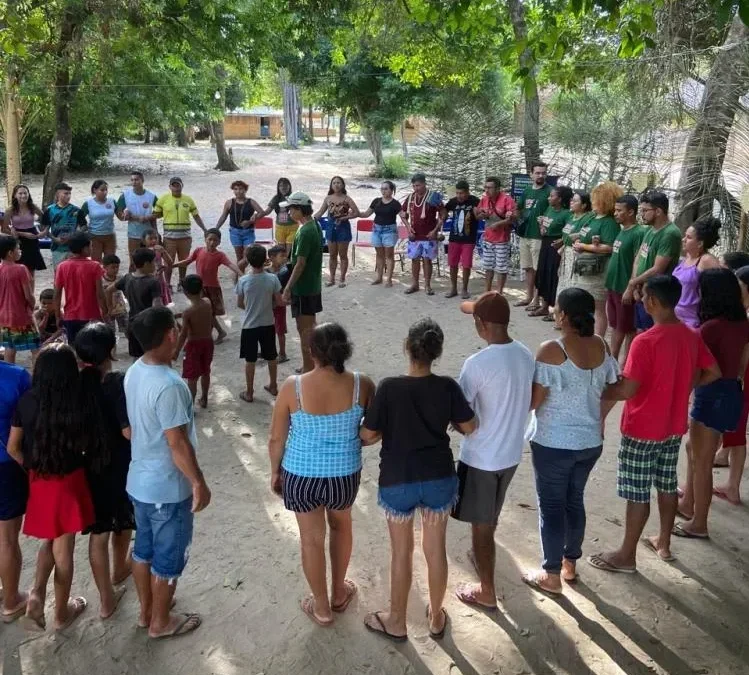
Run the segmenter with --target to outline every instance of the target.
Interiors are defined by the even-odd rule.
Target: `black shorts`
[[[313,511],[321,506],[328,510],[344,510],[352,507],[357,495],[360,483],[361,471],[346,476],[336,477],[304,477],[282,471],[282,491],[285,509],[299,513],[307,513]]]
[[[273,361],[277,359],[278,355],[276,347],[275,325],[270,325],[241,330],[240,357],[249,363],[256,363],[258,356],[258,345],[260,354],[265,361]]]
[[[292,318],[296,318],[300,316],[314,316],[322,311],[322,298],[321,294],[314,294],[316,295],[300,296],[292,295],[290,305]]]
[[[27,503],[29,491],[29,483],[27,474],[16,461],[0,462],[0,521],[9,521],[24,515]]]
[[[496,526],[501,512],[507,490],[518,466],[510,467],[500,471],[490,471],[479,469],[459,462],[456,469],[459,481],[458,501],[452,512],[452,517],[458,520],[475,524],[487,524]]]

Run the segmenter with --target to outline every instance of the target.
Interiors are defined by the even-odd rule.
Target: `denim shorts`
[[[339,222],[332,218],[324,218],[320,220],[321,225],[325,231],[326,239],[327,243],[344,243],[351,242],[353,238],[352,235],[351,221],[347,220]]]
[[[180,577],[187,564],[193,531],[192,497],[177,503],[153,504],[141,502],[131,497],[134,508],[136,524],[136,533],[132,556],[134,561],[151,565],[151,572],[153,576],[171,581]]]
[[[250,246],[255,243],[256,237],[254,228],[244,228],[230,227],[229,229],[231,245],[235,247],[243,246],[245,247]]]
[[[696,387],[694,391],[693,404],[690,415],[692,419],[717,432],[721,433],[733,431],[737,427],[741,417],[743,406],[743,392],[741,384],[738,379],[721,378],[707,385]]]
[[[431,513],[441,515],[448,515],[458,501],[458,477],[454,475],[447,478],[410,483],[406,483],[379,488],[378,495],[378,503],[385,511],[387,517],[394,520],[411,518],[418,507],[424,514]]]
[[[388,225],[374,224],[371,242],[374,247],[394,248],[398,241],[397,224]]]

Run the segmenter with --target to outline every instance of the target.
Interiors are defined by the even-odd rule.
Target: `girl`
[[[231,188],[234,193],[235,197],[226,201],[221,215],[216,224],[216,229],[220,229],[228,215],[230,226],[230,240],[235,252],[236,258],[238,263],[244,262],[245,248],[255,243],[255,223],[257,218],[265,212],[256,201],[246,196],[248,184],[240,180],[236,180],[231,184]]]
[[[275,221],[275,239],[277,243],[285,245],[288,255],[290,254],[293,241],[297,230],[299,226],[290,215],[289,210],[281,205],[292,192],[292,187],[288,178],[282,177],[277,181],[277,189],[276,194],[269,203],[267,208],[261,213],[259,217],[263,217],[268,215],[274,210],[276,214]]]
[[[329,248],[329,265],[330,279],[326,284],[327,288],[334,286],[338,260],[340,256],[341,273],[339,287],[342,288],[346,286],[346,276],[348,268],[348,253],[349,245],[352,240],[352,233],[350,219],[359,217],[360,212],[353,200],[347,195],[345,181],[339,176],[334,176],[331,181],[328,194],[325,198],[319,210],[313,215],[317,221],[327,212],[326,240]]]
[[[88,218],[88,231],[91,237],[91,258],[99,263],[103,256],[116,253],[116,240],[114,218],[116,211],[116,204],[114,199],[108,196],[108,184],[103,180],[99,179],[94,181],[91,187],[92,197],[85,201],[78,213],[78,226],[86,229],[86,218]]]
[[[17,351],[31,351],[32,363],[41,344],[40,336],[33,317],[34,301],[32,290],[32,278],[27,268],[17,263],[20,256],[18,241],[11,236],[0,234],[0,346],[5,347],[4,360],[10,363],[15,363]]]
[[[74,567],[73,557],[76,534],[91,526],[94,521],[94,510],[83,466],[86,451],[91,445],[91,434],[87,424],[87,414],[81,397],[78,365],[72,348],[65,344],[54,343],[42,348],[34,368],[32,386],[20,399],[11,424],[8,449],[12,457],[27,469],[30,483],[29,496],[23,528],[24,534],[44,540],[38,552],[34,584],[30,592],[23,624],[29,630],[44,631],[46,627],[44,608],[48,580],[54,569],[54,591],[55,595],[54,626],[56,630],[66,629],[86,609],[87,601],[82,597],[70,598]]]
[[[144,232],[141,245],[154,250],[156,256],[155,261],[155,274],[160,283],[162,304],[167,307],[172,301],[171,291],[166,276],[166,272],[173,264],[173,259],[161,244],[161,238],[157,231],[153,230],[148,230]]]
[[[75,340],[75,350],[83,366],[80,374],[81,382],[82,404],[88,413],[88,428],[92,433],[93,444],[86,456],[86,472],[94,507],[95,522],[82,533],[89,534],[89,558],[95,582],[100,594],[100,617],[105,620],[112,616],[126,588],[114,589],[130,575],[130,563],[128,549],[135,524],[132,504],[126,492],[127,475],[130,461],[130,429],[125,401],[124,384],[124,373],[111,371],[113,353],[116,346],[116,336],[112,328],[102,322],[90,323],[79,332]],[[111,577],[110,571],[109,548],[111,539],[113,562]]]
[[[29,189],[26,185],[20,184],[13,187],[11,205],[5,213],[4,221],[6,226],[10,229],[11,234],[19,240],[21,252],[20,264],[26,266],[32,277],[32,294],[34,289],[33,282],[35,272],[47,269],[40,250],[39,240],[47,235],[47,230],[38,231],[34,223],[36,218],[42,219],[42,211],[33,202]]]
[[[374,199],[367,210],[360,214],[359,218],[368,218],[373,212],[375,215],[372,241],[376,254],[375,279],[371,285],[377,285],[383,282],[384,273],[387,279],[385,286],[392,287],[392,279],[394,268],[394,249],[398,240],[397,219],[402,207],[400,202],[394,198],[396,187],[393,182],[387,180],[382,183],[380,190],[383,197]]]

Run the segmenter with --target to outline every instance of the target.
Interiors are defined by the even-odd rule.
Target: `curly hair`
[[[593,209],[600,215],[605,215],[612,216],[614,212],[616,200],[620,197],[624,195],[624,191],[617,183],[610,181],[606,181],[593,188],[590,194],[591,201]]]
[[[699,278],[700,301],[699,310],[700,324],[712,319],[721,318],[730,321],[747,321],[746,311],[743,304],[741,289],[736,275],[730,270],[722,268],[714,268],[703,271]]]
[[[574,194],[573,190],[567,186],[555,186],[551,191],[556,192],[559,197],[560,201],[560,205],[562,209],[569,210],[571,200]]]
[[[719,219],[709,216],[698,218],[691,226],[695,233],[697,240],[703,244],[703,249],[706,253],[711,248],[717,244],[720,234],[721,223]]]
[[[444,338],[444,334],[437,322],[430,318],[425,318],[416,322],[410,327],[406,341],[406,348],[412,360],[417,363],[425,365],[429,365],[441,356],[443,348]]]

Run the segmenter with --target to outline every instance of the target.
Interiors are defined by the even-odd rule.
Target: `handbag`
[[[609,256],[600,254],[588,252],[583,252],[576,255],[573,265],[573,273],[580,276],[596,276],[602,274],[605,270],[607,260]]]

